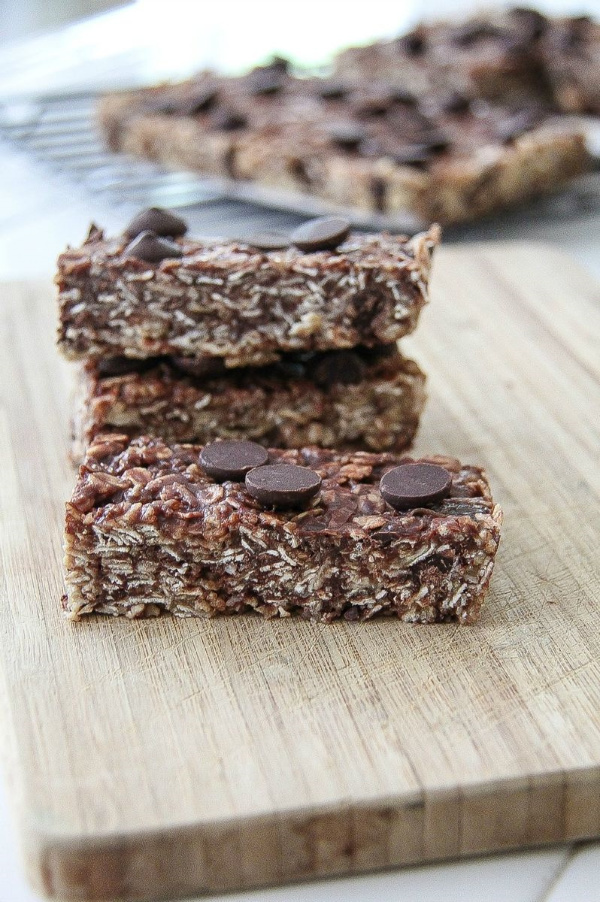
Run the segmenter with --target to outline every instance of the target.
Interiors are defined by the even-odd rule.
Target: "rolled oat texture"
[[[306,253],[294,248],[264,252],[238,242],[177,240],[183,256],[151,264],[125,254],[127,239],[106,240],[94,227],[82,247],[65,251],[58,259],[59,349],[70,359],[122,355],[138,358],[169,354],[223,357],[230,366],[259,365],[275,359],[283,352],[391,344],[415,328],[421,309],[427,301],[432,252],[439,239],[439,229],[433,228],[412,238],[354,233],[334,251]]]
[[[67,590],[64,606],[72,620],[93,612],[131,617],[157,616],[165,610],[179,616],[207,616],[255,611],[267,618],[295,615],[324,623],[340,618],[362,621],[381,614],[420,624],[455,620],[466,625],[477,620],[490,579],[500,535],[501,513],[482,470],[451,458],[435,457],[420,460],[445,467],[453,477],[450,492],[442,501],[415,510],[397,511],[386,504],[379,491],[379,480],[386,471],[411,458],[363,452],[344,453],[310,447],[299,450],[269,450],[270,461],[312,468],[322,479],[320,491],[304,510],[271,510],[251,497],[242,483],[217,483],[205,474],[199,462],[200,445],[167,445],[158,439],[140,437],[131,441],[124,435],[99,436],[91,447],[66,510],[65,559]]]

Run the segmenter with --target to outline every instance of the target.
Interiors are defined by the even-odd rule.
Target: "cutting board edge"
[[[32,818],[22,820],[22,847],[26,873],[33,888],[43,895],[64,900],[104,900],[114,898],[136,902],[249,889],[493,853],[600,837],[600,765],[592,765],[567,772],[555,771],[488,782],[380,798],[354,803],[278,811],[241,818],[227,818],[148,831],[69,837],[36,825]]]

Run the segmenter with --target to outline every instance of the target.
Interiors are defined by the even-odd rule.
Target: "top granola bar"
[[[352,233],[333,250],[302,251],[296,246],[267,251],[242,242],[180,238],[169,242],[173,255],[153,263],[135,256],[127,237],[108,239],[94,226],[82,247],[68,250],[59,257],[57,278],[60,313],[58,345],[68,359],[123,355],[137,359],[166,354],[221,357],[228,366],[256,365],[277,359],[282,352],[390,344],[414,329],[427,296],[432,251],[439,239],[439,228],[409,238],[389,235]]]

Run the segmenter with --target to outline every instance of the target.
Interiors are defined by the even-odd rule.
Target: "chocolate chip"
[[[286,82],[287,62],[282,60],[281,63],[286,62],[285,67],[279,62],[275,62],[267,66],[255,69],[248,77],[248,86],[250,94],[254,96],[261,96],[270,95],[280,92]]]
[[[191,92],[187,97],[183,98],[179,107],[178,111],[180,115],[191,116],[206,112],[215,106],[218,96],[218,92],[215,86],[206,85],[198,88]]]
[[[540,121],[543,115],[539,109],[527,109],[516,112],[500,122],[496,130],[497,139],[506,145],[523,134],[533,129]]]
[[[175,238],[183,236],[187,231],[187,225],[184,220],[165,209],[157,207],[152,207],[137,214],[123,232],[128,238],[133,238],[148,230],[158,236]]]
[[[290,68],[290,61],[286,58],[279,55],[274,55],[264,68],[272,69],[277,70],[283,73],[287,73]]]
[[[179,112],[181,100],[179,96],[167,93],[163,93],[146,99],[143,104],[143,112],[152,114],[173,115]]]
[[[426,144],[414,144],[399,149],[391,155],[393,160],[396,164],[421,168],[425,167],[431,160],[433,156],[431,148]]]
[[[100,359],[97,363],[97,373],[99,377],[106,378],[120,376],[135,373],[141,373],[146,371],[159,363],[162,358],[152,358],[136,359],[123,356],[116,356]]]
[[[150,230],[146,230],[141,233],[127,246],[123,252],[125,256],[133,257],[147,262],[156,263],[168,258],[178,258],[182,256],[183,252],[180,246],[164,238],[158,236]]]
[[[357,102],[354,107],[357,114],[363,117],[373,118],[385,115],[388,111],[393,102],[389,92],[383,92],[378,94],[374,94],[364,97]]]
[[[398,88],[393,88],[390,93],[390,98],[393,103],[404,105],[402,106],[412,107],[416,106],[418,101],[414,94],[404,89]]]
[[[451,36],[452,43],[459,47],[466,48],[470,47],[481,40],[492,37],[498,37],[499,33],[498,29],[489,23],[484,22],[472,21],[459,26],[453,29]]]
[[[217,108],[212,116],[210,121],[213,128],[225,131],[232,131],[237,130],[246,126],[248,121],[246,116],[234,110],[222,108]]]
[[[409,56],[418,56],[424,54],[426,47],[426,43],[424,35],[421,31],[415,30],[397,39],[395,43],[399,52],[404,53]]]
[[[206,473],[218,482],[229,481],[241,482],[249,471],[257,467],[262,468],[268,461],[268,451],[260,445],[250,441],[227,441],[219,441],[206,445],[202,450],[199,458],[200,464]]]
[[[280,359],[270,364],[281,377],[285,379],[301,379],[305,378],[308,361],[305,361],[301,355],[298,356],[288,353],[283,355]],[[312,358],[310,354],[307,357]]]
[[[250,495],[264,505],[282,508],[297,508],[303,506],[318,493],[321,485],[321,477],[313,470],[306,467],[287,464],[274,464],[276,465],[261,466],[251,470],[246,476],[245,481],[246,487]]]
[[[432,464],[411,463],[398,466],[388,471],[382,478],[380,482],[380,493],[387,502],[396,509],[408,509],[421,506],[438,501],[445,497],[450,491],[452,479],[451,474],[443,467]]]
[[[247,244],[260,250],[267,251],[289,248],[290,240],[287,234],[275,231],[264,231],[252,234],[247,240]]]
[[[291,243],[303,251],[309,252],[336,249],[348,236],[351,228],[349,220],[342,217],[320,217],[303,224],[294,230],[290,237]]]
[[[356,149],[366,136],[364,129],[358,124],[350,120],[347,122],[335,122],[330,124],[326,130],[329,138],[334,144],[343,149],[352,150]]]
[[[435,103],[436,110],[442,113],[454,114],[467,112],[470,107],[470,101],[467,96],[455,90],[450,90],[439,97]]]
[[[445,151],[450,146],[450,140],[443,132],[436,130],[432,130],[426,134],[424,142],[432,152],[437,153]]]
[[[508,11],[509,17],[515,24],[521,33],[522,38],[526,42],[531,42],[539,39],[547,27],[548,21],[545,16],[535,9],[523,7],[514,7]]]
[[[349,87],[343,83],[338,81],[330,80],[321,83],[318,88],[318,93],[321,98],[327,100],[331,100],[342,99],[348,96],[349,92]]]
[[[465,25],[458,25],[452,31],[450,39],[457,47],[469,47],[477,41],[487,36],[487,29],[485,25],[479,22],[465,22]]]
[[[222,358],[210,357],[171,357],[171,363],[175,368],[184,373],[195,378],[205,378],[221,374],[225,371],[225,366]]]
[[[313,370],[312,377],[315,383],[324,387],[334,384],[356,384],[362,381],[365,371],[365,366],[362,360],[353,351],[338,350],[324,353],[320,356]]]

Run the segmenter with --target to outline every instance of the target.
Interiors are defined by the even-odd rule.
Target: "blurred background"
[[[233,74],[281,53],[296,65],[324,73],[333,53],[345,46],[397,35],[424,17],[424,5],[413,0],[400,3],[387,0],[327,0],[281,1],[275,0],[222,0],[218,3],[189,0],[140,0],[125,4],[99,0],[0,0],[0,278],[24,278],[50,274],[57,254],[67,242],[79,244],[92,218],[109,230],[120,229],[136,209],[154,204],[182,208],[195,234],[243,235],[256,228],[291,226],[302,220],[298,210],[268,208],[245,202],[242,192],[234,195],[215,180],[188,173],[169,173],[153,164],[110,154],[94,129],[93,110],[97,95],[103,91],[183,78],[205,66]],[[587,246],[600,221],[598,175],[587,176],[559,195],[481,222],[446,231],[446,241],[522,237],[558,240],[600,273],[600,266]],[[426,18],[456,17],[478,9],[473,3],[450,0],[431,0],[426,9]],[[536,5],[549,14],[599,12],[598,2],[547,0]]]

